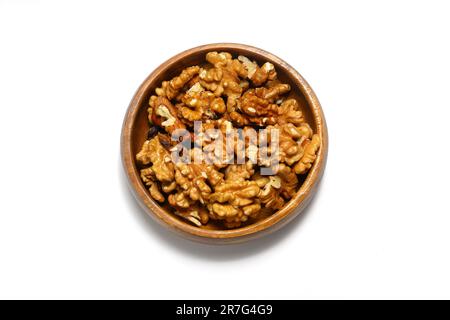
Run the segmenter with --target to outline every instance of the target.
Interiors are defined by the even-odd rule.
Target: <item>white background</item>
[[[249,298],[450,298],[450,233],[448,124],[450,120],[450,23],[448,2],[444,1],[178,1],[115,2],[0,1],[0,298],[178,298],[182,299]],[[261,240],[238,246],[218,247],[194,244],[166,232],[150,220],[136,204],[127,188],[120,163],[119,142],[122,120],[129,102],[140,83],[158,65],[178,52],[202,44],[215,42],[238,42],[260,47],[279,56],[295,67],[311,84],[322,103],[329,126],[330,145],[327,169],[319,192],[305,214],[280,232]]]

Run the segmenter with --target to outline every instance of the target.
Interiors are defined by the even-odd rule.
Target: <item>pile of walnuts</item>
[[[235,59],[227,52],[209,52],[206,56],[207,65],[188,67],[171,80],[162,82],[160,87],[155,90],[156,95],[151,96],[148,109],[150,128],[147,138],[136,158],[139,165],[141,178],[153,199],[172,208],[174,213],[199,227],[205,226],[210,222],[228,228],[234,228],[251,223],[278,210],[295,195],[299,187],[298,175],[306,174],[314,162],[321,143],[320,138],[306,122],[297,100],[285,97],[290,90],[290,85],[279,81],[273,64],[267,62],[260,66],[246,57],[240,56]],[[276,167],[272,167],[274,175],[261,175],[259,168],[273,166],[259,155],[261,140],[249,147],[248,143],[236,140],[235,149],[246,145],[244,161],[237,164],[229,150],[223,150],[223,162],[174,162],[170,156],[178,142],[170,136],[178,129],[184,129],[193,137],[194,121],[202,121],[202,130],[199,135],[206,135],[207,129],[219,129],[224,135],[234,130],[279,129],[279,147]],[[225,148],[208,139],[200,139],[189,152],[189,157],[199,156],[206,158],[217,154],[217,150]]]

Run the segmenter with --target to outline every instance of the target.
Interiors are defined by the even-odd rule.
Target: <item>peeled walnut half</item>
[[[280,106],[278,110],[277,124],[281,125],[292,124],[297,125],[301,125],[305,123],[305,119],[304,119],[302,111],[300,109],[298,102],[294,99],[288,99],[283,101]]]
[[[214,93],[218,97],[223,95],[227,97],[227,105],[228,111],[232,111],[235,107],[237,98],[239,98],[243,91],[244,86],[240,77],[245,78],[247,75],[247,71],[240,61],[232,58],[231,54],[224,52],[219,53],[217,52],[211,52],[206,55],[206,60],[214,66],[208,69],[202,68],[199,73],[200,83],[202,86]]]
[[[161,183],[163,190],[168,190],[173,187],[174,173],[174,165],[168,152],[161,144],[157,135],[153,139],[145,141],[140,152],[136,155],[136,160],[143,165],[150,166],[141,170],[141,178],[146,186],[149,187],[149,191],[152,197],[159,202],[164,202],[165,198],[161,192],[157,182]]]
[[[274,65],[268,62],[264,63],[260,68],[255,61],[251,61],[251,60],[244,56],[238,56],[238,60],[242,62],[246,69],[248,73],[248,77],[252,82],[256,86],[260,86],[264,84],[268,80],[275,80],[277,75],[275,69]]]
[[[166,132],[170,134],[174,132],[175,130],[180,129],[184,130],[186,128],[182,121],[178,118],[178,110],[167,98],[163,97],[152,96],[149,103],[151,108],[149,114],[151,117],[151,123],[155,125],[161,126]]]
[[[305,149],[303,157],[300,160],[295,166],[294,169],[297,174],[304,174],[311,168],[312,164],[316,158],[316,154],[319,149],[320,145],[320,139],[318,135],[314,134],[311,140],[307,142],[304,148]]]
[[[200,67],[196,66],[192,66],[183,70],[180,74],[169,81],[163,81],[160,88],[157,88],[155,91],[158,96],[165,97],[170,100],[174,99],[178,94],[180,89],[182,89],[185,84],[189,82],[192,78],[198,74]]]
[[[177,208],[179,209],[175,210],[175,214],[185,219],[193,224],[198,227],[200,227],[207,224],[209,220],[209,216],[207,212],[206,208],[203,207],[198,205],[195,205],[187,209]]]
[[[214,119],[218,117],[218,115],[224,113],[226,110],[225,101],[220,97],[216,97],[212,92],[204,90],[200,83],[196,82],[182,97],[181,100],[183,104],[179,106],[179,110],[182,117],[190,122],[201,120]]]

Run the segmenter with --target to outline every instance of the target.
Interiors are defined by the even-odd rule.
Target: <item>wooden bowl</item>
[[[200,46],[183,52],[166,61],[148,76],[136,92],[128,108],[123,124],[121,140],[121,153],[123,164],[130,185],[135,197],[148,214],[163,226],[189,239],[209,243],[220,244],[241,242],[266,235],[281,228],[302,212],[310,201],[316,190],[325,168],[328,146],[328,139],[326,123],[319,101],[310,86],[298,72],[284,61],[270,53],[248,45],[228,43],[220,43]],[[184,68],[204,62],[206,53],[211,51],[224,51],[229,52],[234,56],[243,55],[261,64],[268,61],[275,66],[280,80],[291,85],[292,89],[290,95],[298,100],[307,121],[313,129],[321,138],[321,146],[313,166],[305,177],[298,192],[283,208],[272,215],[247,226],[229,230],[213,230],[195,227],[162,207],[152,199],[141,180],[136,164],[135,156],[146,139],[148,128],[147,111],[149,98],[162,81],[170,79],[176,75]]]

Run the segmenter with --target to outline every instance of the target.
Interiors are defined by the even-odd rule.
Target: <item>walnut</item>
[[[247,71],[243,64],[239,60],[233,59],[231,54],[226,52],[216,53],[218,52],[209,52],[206,56],[206,60],[212,64],[216,68],[220,68],[227,73],[232,73],[233,76],[239,76],[243,78],[247,77]]]
[[[238,56],[238,60],[242,62],[248,73],[248,77],[252,82],[256,86],[260,86],[264,84],[268,80],[272,80],[276,79],[277,74],[276,73],[274,65],[268,62],[264,63],[260,68],[256,62],[251,60],[244,56]]]
[[[249,124],[250,122],[247,116],[244,115],[236,111],[231,111],[228,115],[229,120],[235,125],[239,127],[241,127]]]
[[[147,186],[152,197],[159,202],[164,202],[165,199],[156,183],[157,179],[163,183],[163,190],[167,192],[173,188],[173,183],[174,169],[168,152],[159,142],[159,137],[157,136],[151,140],[147,140],[144,144],[141,150],[136,157],[139,162],[144,165],[148,165],[151,164],[151,166],[141,170],[141,177],[143,182]]]
[[[278,114],[277,122],[279,125],[283,125],[291,123],[295,125],[299,125],[304,124],[305,120],[298,104],[297,100],[293,99],[288,99],[281,103]]]
[[[195,202],[191,199],[189,197],[184,190],[179,190],[178,192],[174,194],[170,194],[168,198],[169,204],[178,210],[182,208],[186,209],[192,206]]]
[[[227,142],[226,139],[230,139],[234,137],[235,132],[231,122],[221,119],[220,120],[213,122],[214,128],[220,130],[220,134],[217,132],[213,132],[218,135],[212,135],[207,130],[205,133],[203,139],[201,139],[201,144],[203,147],[203,152],[207,163],[212,164],[219,168],[223,168],[225,167],[234,160],[234,145],[227,146]]]
[[[191,199],[195,201],[200,200],[203,204],[211,192],[211,189],[205,181],[207,178],[207,174],[199,175],[198,165],[192,164],[179,163],[176,165],[175,180],[177,183],[185,192],[189,197]]]
[[[184,208],[178,208],[175,212],[175,214],[187,220],[197,226],[200,227],[207,224],[209,220],[209,216],[207,210],[203,207],[198,205],[194,205],[191,207],[186,209]]]
[[[182,162],[176,164],[175,175],[175,180],[180,189],[177,194],[177,197],[173,198],[174,203],[173,205],[184,207],[190,203],[189,200],[198,201],[204,203],[209,197],[212,191],[210,185],[214,186],[220,183],[223,179],[223,174],[219,172],[211,165],[189,163],[191,164],[181,163]]]
[[[176,189],[177,185],[176,181],[171,181],[173,182],[163,182],[161,183],[162,187],[162,191],[165,193],[169,193]]]
[[[225,179],[229,181],[244,181],[250,179],[251,177],[254,173],[253,164],[251,161],[247,161],[247,163],[245,164],[232,164],[227,167],[225,171]]]
[[[252,203],[253,202],[252,198],[256,197],[259,193],[260,189],[258,185],[255,181],[231,181],[227,180],[220,184],[215,187],[215,192],[210,196],[209,200],[213,202],[225,203],[226,202],[234,206],[244,206]]]
[[[241,209],[234,207],[230,205],[225,205],[218,203],[215,203],[208,205],[209,212],[212,219],[217,220],[221,220],[225,221],[224,225],[228,228],[232,228],[239,227],[241,223],[247,221],[248,217],[245,215]]]
[[[145,168],[140,171],[141,178],[144,183],[148,188],[149,192],[153,199],[157,200],[159,202],[164,202],[165,200],[164,196],[162,195],[156,182],[155,183],[156,178],[152,168]]]
[[[279,107],[275,104],[271,104],[268,100],[257,95],[257,89],[250,89],[243,94],[239,99],[238,105],[240,110],[244,113],[252,117],[277,116]]]
[[[149,180],[151,176],[155,176],[158,181],[165,182],[172,182],[174,178],[174,165],[172,162],[171,157],[169,153],[161,144],[157,135],[153,139],[145,141],[140,152],[136,156],[137,161],[144,165],[152,164],[148,169],[152,171],[152,175],[146,174]]]
[[[196,75],[199,73],[200,67],[196,66],[192,66],[183,70],[180,75],[176,76],[172,80],[168,81],[163,81],[161,87],[156,89],[155,91],[158,96],[165,97],[171,100],[175,98],[178,94],[179,90]]]
[[[179,108],[182,117],[189,121],[197,121],[202,119],[204,120],[213,118],[217,118],[216,113],[221,114],[226,111],[226,107],[224,102],[221,97],[216,97],[213,93],[209,91],[205,91],[201,84],[197,82],[182,96],[181,101],[184,103]]]
[[[289,165],[293,164],[300,160],[304,153],[303,146],[302,148],[303,137],[300,132],[292,123],[288,123],[280,129],[279,144],[279,150],[280,162],[285,162]]]
[[[234,151],[231,149],[227,149],[227,144],[219,141],[215,141],[203,147],[203,151],[205,156],[205,158],[208,164],[212,164],[218,168],[224,168],[228,166],[234,159]]]
[[[149,167],[140,170],[140,175],[142,180],[146,186],[150,186],[150,185],[156,178],[154,173],[151,167]]]
[[[159,202],[164,202],[165,200],[164,196],[163,196],[158,187],[156,183],[152,181],[149,185],[150,185],[149,189],[150,195],[151,195],[153,199],[157,200]]]
[[[208,205],[208,209],[210,210],[210,215],[212,219],[219,220],[224,220],[224,225],[228,228],[234,228],[239,227],[242,223],[247,221],[250,217],[254,217],[261,209],[260,203],[255,203],[239,208],[231,205],[216,203],[211,204],[213,205]]]
[[[277,81],[271,81],[269,82],[268,82],[266,87],[264,87],[256,88],[255,90],[258,97],[268,100],[270,102],[274,102],[278,100],[282,95],[287,93],[291,89],[289,84],[284,84]]]
[[[243,180],[236,181],[232,180],[226,180],[215,187],[215,192],[210,196],[209,201],[208,208],[210,212],[210,218],[217,220],[224,220],[227,227],[237,227],[243,222],[247,221],[249,217],[256,217],[258,214],[261,207],[257,196],[261,189],[255,181]]]
[[[152,96],[150,99],[151,113],[151,117],[152,123],[163,127],[168,133],[172,133],[178,129],[185,129],[185,125],[180,120],[178,116],[178,111],[166,97],[160,97]]]
[[[219,53],[215,52],[211,52],[206,55],[206,60],[212,64],[214,68],[205,69],[201,69],[199,75],[201,85],[214,93],[218,97],[222,95],[227,96],[227,105],[228,111],[232,111],[236,104],[237,99],[242,93],[245,82],[243,84],[239,77],[245,78],[247,75],[247,71],[243,65],[237,60],[232,58],[231,54],[224,52]]]
[[[320,146],[320,139],[319,135],[315,134],[312,137],[312,139],[307,141],[305,146],[304,147],[304,154],[300,161],[295,165],[294,169],[297,174],[304,174],[311,168],[312,164],[316,158],[316,154]]]
[[[299,124],[301,125],[296,127],[300,134],[306,138],[309,139],[313,136],[313,132],[310,126],[306,123]]]
[[[298,184],[298,180],[294,171],[288,166],[284,164],[280,164],[276,169],[276,175],[272,176],[262,176],[258,174],[254,175],[252,178],[262,189],[258,196],[261,202],[266,208],[279,209],[283,206],[286,200],[288,200],[294,196],[296,192]]]
[[[286,112],[286,105],[282,110],[277,104],[273,103],[283,94],[290,90],[290,86],[286,84],[275,83],[270,87],[266,88],[264,87],[247,90],[237,101],[237,107],[244,114],[239,114],[238,112],[230,113],[230,117],[233,122],[240,126],[251,124],[254,124],[259,126],[272,125],[278,122],[278,117],[281,112]],[[297,116],[297,114],[290,113],[289,116]]]
[[[280,209],[285,203],[284,199],[280,196],[281,182],[280,177],[276,176],[268,176],[264,187],[261,191],[258,196],[260,200],[267,208],[276,209]]]
[[[258,116],[253,117],[246,114],[243,114],[239,112],[234,111],[227,114],[228,118],[232,123],[238,127],[243,127],[252,125],[260,127],[262,127],[266,125],[276,124],[276,118],[274,117],[256,117]]]
[[[203,172],[205,173],[208,179],[208,181],[212,186],[216,186],[217,185],[223,181],[223,174],[215,169],[214,166],[208,165],[204,165],[201,167],[203,171],[200,172],[200,174],[204,176]]]
[[[298,185],[298,179],[295,173],[295,171],[288,166],[284,164],[280,164],[277,170],[277,176],[280,178],[281,182],[280,193],[285,199],[289,199],[291,198],[296,194]]]

